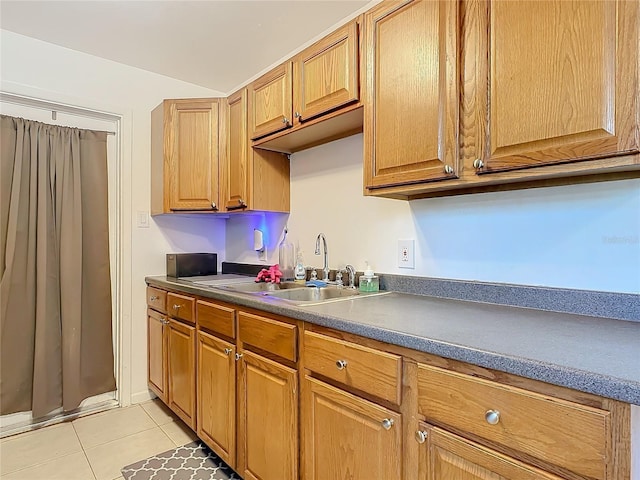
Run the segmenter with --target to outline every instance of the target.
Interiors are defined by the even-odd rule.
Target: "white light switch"
[[[138,211],[137,214],[137,220],[136,224],[138,228],[149,228],[149,215],[147,211]]]

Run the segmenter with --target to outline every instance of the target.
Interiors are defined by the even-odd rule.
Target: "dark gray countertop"
[[[178,289],[182,291],[286,316],[393,344],[586,392],[640,405],[640,322],[635,322],[493,304],[394,292],[385,295],[300,307],[261,297],[199,287],[188,281],[164,277],[147,277],[147,282],[154,286]]]

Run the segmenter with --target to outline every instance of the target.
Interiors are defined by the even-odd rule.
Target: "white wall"
[[[361,271],[367,259],[377,272],[482,281],[621,292],[640,293],[640,179],[419,200],[410,202],[362,196],[362,135],[357,135],[295,154],[291,159],[291,213],[288,221],[290,236],[294,243],[298,240],[304,252],[306,265],[321,266],[322,258],[313,254],[316,235],[322,231],[328,239],[330,267],[335,268],[351,263]],[[397,268],[397,239],[416,239],[416,270]],[[239,253],[229,247],[237,238],[248,239],[251,231],[228,227],[227,260],[246,259],[252,252]]]
[[[150,111],[165,98],[221,96],[218,92],[43,42],[6,31],[1,31],[0,74],[2,91],[30,96],[51,101],[95,109],[123,115],[122,148],[122,202],[125,208],[123,223],[123,271],[125,281],[122,296],[123,330],[131,333],[130,357],[123,351],[125,377],[120,387],[130,390],[133,401],[147,399],[146,374],[146,354],[145,275],[164,274],[166,252],[209,251],[218,252],[220,260],[224,257],[225,221],[209,217],[186,218],[182,217],[159,217],[151,220],[149,228],[137,228],[135,224],[137,211],[148,212],[150,200]]]

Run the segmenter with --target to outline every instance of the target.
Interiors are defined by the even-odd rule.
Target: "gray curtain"
[[[0,143],[0,415],[31,410],[34,418],[43,416],[60,407],[67,411],[75,409],[87,397],[115,390],[111,303],[111,291],[108,234],[108,191],[106,133],[52,125],[1,115]]]

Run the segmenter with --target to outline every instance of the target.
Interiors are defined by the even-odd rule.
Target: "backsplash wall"
[[[290,240],[299,243],[304,253],[305,265],[322,266],[322,258],[313,254],[317,233],[325,233],[329,249],[329,262],[332,269],[350,263],[361,271],[368,260],[377,272],[456,279],[630,293],[640,293],[640,179],[427,199],[409,202],[362,196],[362,135],[357,135],[291,155],[291,213],[287,221],[285,214],[277,221],[269,220],[274,245],[279,241],[284,222],[288,223]],[[259,217],[231,222],[227,225],[226,260],[257,263],[252,247],[252,231]],[[415,239],[416,269],[397,268],[397,239]],[[277,263],[277,250],[272,248],[267,263]]]

